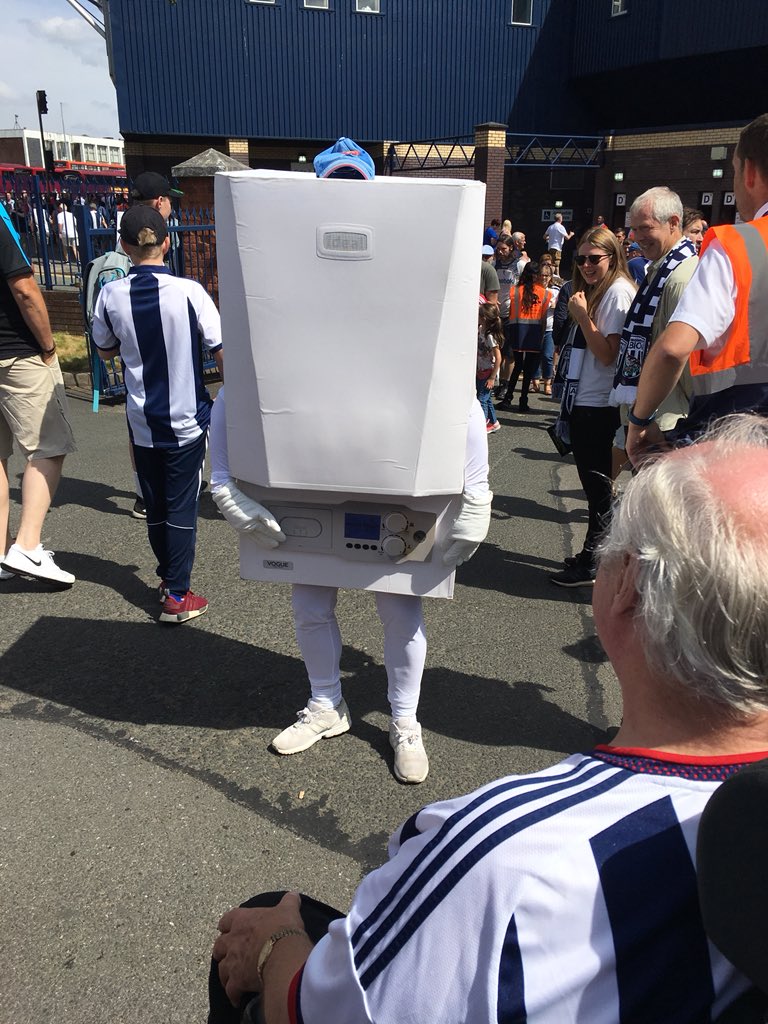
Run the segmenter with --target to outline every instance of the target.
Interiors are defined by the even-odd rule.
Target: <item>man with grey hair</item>
[[[694,855],[700,813],[721,782],[768,754],[768,536],[764,527],[768,501],[768,422],[743,416],[700,443],[664,456],[630,480],[601,550],[593,603],[597,631],[619,679],[624,703],[622,724],[615,738],[539,772],[496,780],[472,794],[426,807],[412,816],[392,838],[389,862],[363,879],[346,917],[295,892],[264,895],[222,916],[213,953],[210,1024],[241,1020],[238,1007],[260,998],[267,1024],[301,1019],[305,1024],[420,1021],[567,1021],[576,1024],[713,1020],[750,992],[750,983],[708,942],[699,913]],[[259,1019],[252,1004],[244,1019]]]
[[[649,449],[673,442],[690,440],[702,432],[711,421],[732,412],[755,411],[768,416],[768,114],[761,115],[743,129],[733,155],[734,191],[742,223],[718,226],[707,231],[700,252],[700,263],[668,326],[658,340],[643,369],[627,437],[628,451],[633,462],[641,460]],[[671,391],[686,365],[690,365],[693,392],[687,418],[679,422],[668,439],[656,423],[656,410]]]
[[[632,406],[637,396],[637,385],[647,354],[668,323],[698,263],[694,244],[682,232],[683,206],[679,196],[668,187],[652,187],[636,198],[629,211],[629,222],[643,256],[650,262],[626,319],[621,338],[613,389],[610,398],[611,404]],[[690,373],[684,372],[658,410],[657,419],[662,430],[671,430],[688,409],[691,391]],[[634,415],[630,409],[628,416],[631,423]]]

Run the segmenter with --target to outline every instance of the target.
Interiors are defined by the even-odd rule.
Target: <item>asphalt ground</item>
[[[209,615],[180,627],[159,627],[154,566],[143,523],[129,517],[134,499],[122,407],[106,405],[94,416],[83,392],[70,394],[78,452],[66,460],[64,477],[45,525],[44,542],[78,582],[62,593],[19,578],[0,584],[0,840],[2,1024],[32,1024],[44,1019],[76,1024],[178,1024],[205,1020],[207,964],[219,914],[258,891],[295,886],[345,910],[361,876],[384,859],[388,833],[423,804],[468,791],[500,775],[535,770],[604,739],[621,716],[617,684],[594,633],[589,590],[561,590],[547,580],[565,556],[579,549],[587,517],[573,462],[557,456],[545,431],[556,410],[551,400],[532,395],[530,413],[501,415],[503,429],[489,438],[494,513],[488,538],[471,562],[459,569],[454,601],[425,601],[429,646],[419,714],[431,763],[429,779],[420,786],[401,786],[392,776],[381,633],[372,595],[348,590],[340,594],[344,689],[353,719],[351,732],[288,758],[272,754],[267,744],[305,705],[308,687],[293,634],[288,587],[239,580],[236,539],[206,493],[202,497],[193,587],[211,601]],[[22,461],[11,459],[13,519]]]

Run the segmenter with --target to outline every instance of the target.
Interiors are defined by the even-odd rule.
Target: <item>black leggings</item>
[[[520,405],[527,405],[531,381],[539,365],[541,358],[541,351],[515,351],[514,356],[514,362],[507,393],[506,399],[510,402],[521,373],[523,377],[520,399]]]
[[[209,1009],[208,1024],[239,1024],[245,1009],[256,997],[253,993],[244,995],[238,1008],[234,1007],[229,1000],[219,978],[218,964],[212,960],[209,975]],[[313,943],[317,943],[326,933],[331,922],[346,916],[339,911],[302,893],[300,910],[304,927]],[[241,905],[243,908],[276,906],[285,895],[285,891],[259,894]],[[252,1007],[249,1014],[254,1021],[263,1019],[259,1012],[256,1016]]]
[[[612,453],[613,441],[620,422],[619,409],[612,407],[597,407],[575,406],[572,411],[570,421],[570,438],[579,477],[587,499],[589,518],[587,532],[581,555],[583,561],[591,565],[594,561],[594,552],[604,531],[609,524],[613,499],[612,464]]]

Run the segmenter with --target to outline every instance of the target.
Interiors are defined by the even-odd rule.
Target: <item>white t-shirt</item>
[[[575,402],[576,406],[601,407],[607,406],[616,368],[616,360],[606,366],[597,359],[588,347],[584,356]],[[619,277],[613,283],[603,297],[592,320],[599,331],[604,337],[614,334],[620,335],[629,309],[636,293],[635,285],[625,278]]]
[[[552,332],[554,323],[554,313],[557,300],[560,291],[559,287],[549,287],[547,291],[549,298],[549,303],[547,313],[545,331],[548,332]]]
[[[716,355],[726,344],[731,325],[735,315],[735,302],[737,291],[732,266],[719,241],[714,240],[707,247],[669,322],[683,322],[697,330],[701,337],[695,349],[709,349]],[[768,202],[757,210],[753,219],[768,215]]]
[[[57,216],[57,220],[58,230],[61,237],[66,240],[77,240],[76,224],[73,214],[69,211],[60,211]]]
[[[558,251],[562,251],[563,244],[567,237],[568,233],[566,229],[561,222],[554,222],[545,230],[545,235],[549,248],[554,249]]]

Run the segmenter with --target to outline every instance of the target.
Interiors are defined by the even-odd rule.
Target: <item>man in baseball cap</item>
[[[127,211],[121,219],[120,232],[120,241],[125,245],[142,248],[148,246],[161,246],[168,235],[167,223],[159,212],[152,207],[141,204],[137,204]]]
[[[131,192],[132,201],[148,201],[163,197],[182,196],[183,192],[177,189],[172,188],[167,178],[157,172],[147,171],[138,175],[135,180]]]

